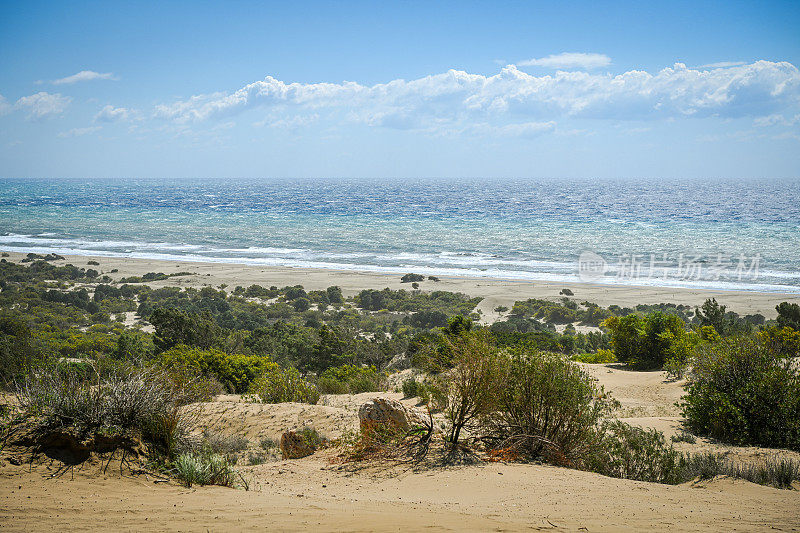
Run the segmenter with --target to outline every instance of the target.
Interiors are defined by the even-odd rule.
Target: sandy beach
[[[536,281],[536,282],[482,278],[452,277],[441,276],[439,282],[425,281],[420,284],[421,289],[427,291],[439,290],[459,292],[484,298],[477,308],[483,312],[483,321],[492,323],[499,315],[493,311],[498,306],[511,307],[515,301],[531,298],[557,299],[562,289],[569,288],[579,301],[587,300],[602,306],[617,305],[624,307],[633,307],[638,304],[670,303],[699,306],[708,298],[716,298],[719,303],[742,315],[760,313],[769,319],[776,316],[775,306],[781,302],[800,303],[800,296],[791,294],[708,290],[665,287],[647,287],[628,285],[611,285]],[[140,276],[149,272],[162,272],[166,274],[189,271],[193,275],[181,276],[149,284],[153,286],[214,287],[225,285],[231,289],[239,285],[246,287],[252,284],[271,286],[303,285],[307,290],[318,290],[334,285],[340,286],[347,297],[363,289],[411,289],[411,283],[401,283],[400,275],[369,272],[295,268],[224,263],[212,263],[98,256],[77,256],[73,255],[55,263],[70,263],[80,267],[94,268],[116,280],[131,276]],[[8,260],[19,261],[25,254],[10,252]],[[96,261],[100,266],[90,265],[88,261]]]

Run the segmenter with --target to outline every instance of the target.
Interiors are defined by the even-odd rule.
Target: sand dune
[[[342,464],[333,448],[304,459],[238,467],[250,482],[250,491],[213,487],[186,489],[174,483],[156,483],[146,476],[124,477],[112,466],[104,474],[97,459],[57,478],[49,477],[58,465],[15,466],[4,460],[0,472],[0,528],[11,531],[246,531],[250,530],[379,531],[416,530],[450,531],[525,530],[615,531],[620,529],[674,531],[748,531],[789,530],[800,528],[800,491],[770,488],[726,478],[674,486],[608,478],[596,474],[543,465],[485,463],[480,465],[415,469],[412,465]],[[224,395],[202,406],[198,425],[223,434],[247,436],[254,451],[262,437],[275,439],[286,429],[310,424],[331,438],[357,426],[357,407],[376,394],[325,396],[321,405],[289,404],[270,405],[246,403],[237,395]],[[680,396],[681,384],[667,381],[663,372],[629,372],[605,365],[583,365],[622,402],[622,414],[636,414],[625,419],[633,423],[666,431],[668,436],[680,429],[680,417],[674,403]],[[742,460],[756,460],[774,452],[800,459],[794,452],[723,446],[700,438],[696,444],[677,443],[684,449],[721,451]],[[399,393],[380,393],[398,399]]]

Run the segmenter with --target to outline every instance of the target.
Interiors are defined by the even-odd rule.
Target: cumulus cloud
[[[97,80],[117,80],[113,73],[100,73],[89,70],[84,70],[72,75],[51,81],[53,85],[70,85],[79,82]]]
[[[41,92],[18,99],[15,105],[17,108],[26,109],[28,112],[28,118],[33,119],[41,119],[53,116],[60,115],[67,107],[71,101],[70,97],[64,96],[58,93],[53,94],[45,92]]]
[[[535,66],[553,69],[572,69],[591,70],[608,66],[611,64],[611,58],[604,54],[594,53],[582,53],[566,52],[564,53],[556,54],[541,58],[537,58],[521,61],[517,63],[520,66]]]
[[[108,123],[121,121],[129,119],[130,114],[130,110],[122,107],[115,107],[111,105],[106,105],[95,115],[94,120],[96,122],[106,122]]]
[[[374,126],[401,129],[426,129],[444,126],[451,128],[486,123],[502,126],[511,124],[546,123],[564,118],[624,119],[763,116],[795,108],[800,102],[800,71],[789,62],[759,61],[751,64],[706,70],[690,69],[680,63],[653,73],[635,70],[616,75],[574,71],[559,71],[549,75],[533,76],[509,64],[492,77],[455,70],[411,80],[398,79],[387,83],[368,86],[354,82],[332,83],[288,83],[269,76],[233,92],[194,96],[185,100],[156,106],[155,116],[182,124],[229,117],[253,108],[266,108],[284,117],[312,113],[336,120],[353,120]]]
[[[85,135],[93,133],[100,130],[102,128],[99,126],[90,126],[92,127],[74,128],[56,135],[60,138],[65,138],[76,137]]]

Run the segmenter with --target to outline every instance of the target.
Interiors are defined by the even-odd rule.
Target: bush
[[[220,454],[230,458],[247,449],[249,442],[247,438],[242,435],[227,435],[213,431],[207,428],[203,429],[203,438],[202,445],[205,450],[213,454]]]
[[[409,378],[404,380],[401,386],[402,391],[404,395],[404,398],[410,398],[419,397],[421,398],[426,395],[426,387],[424,383],[418,381],[414,378]]]
[[[154,343],[159,351],[164,351],[178,345],[196,346],[205,349],[219,346],[222,341],[222,330],[214,321],[210,314],[187,313],[179,309],[171,308],[156,308],[147,318],[155,328]],[[142,316],[142,310],[138,313]]]
[[[602,388],[598,388],[594,380],[576,365],[563,357],[555,354],[544,353],[532,354],[520,353],[511,357],[508,370],[501,380],[503,387],[492,392],[498,396],[498,408],[485,417],[483,426],[488,440],[494,448],[501,449],[510,448],[519,454],[533,458],[541,458],[556,464],[582,467],[601,440],[597,429],[600,420],[611,412],[617,404],[605,395]]]
[[[693,433],[709,436],[731,444],[789,448],[800,451],[800,372],[794,364],[773,351],[763,340],[756,337],[732,337],[698,347],[684,400],[683,413]]]
[[[663,368],[666,361],[674,361],[671,365],[678,369],[686,364],[692,346],[683,321],[677,315],[656,311],[643,317],[633,314],[622,317],[611,317],[604,322],[604,326],[610,330],[611,342],[616,358],[634,368],[646,370]]]
[[[666,442],[662,433],[652,429],[644,429],[618,421],[614,421],[601,430],[599,446],[588,455],[589,459],[588,469],[612,477],[661,483],[674,484],[684,481],[681,466],[680,455]]]
[[[315,404],[319,401],[320,394],[315,386],[305,381],[297,370],[293,368],[283,369],[275,365],[267,369],[253,381],[248,392],[249,396],[257,401],[269,403],[297,402]]]
[[[434,381],[433,394],[450,426],[448,440],[452,446],[457,446],[462,430],[477,427],[480,419],[492,411],[496,404],[498,390],[502,387],[505,359],[500,356],[497,349],[491,342],[488,334],[471,333],[453,337],[445,336],[443,340],[450,355],[451,369],[438,375]]]
[[[247,393],[254,379],[269,369],[277,369],[278,365],[266,357],[257,355],[229,354],[216,349],[206,350],[179,345],[163,353],[157,364],[165,368],[183,368],[187,367],[206,376],[212,376],[234,393]]]
[[[33,370],[19,386],[17,393],[21,405],[26,414],[38,416],[43,427],[72,427],[84,434],[95,433],[108,430],[138,433],[146,440],[159,445],[169,456],[187,431],[187,418],[180,408],[197,400],[187,389],[177,387],[163,371],[152,369],[115,369],[87,380],[84,371],[67,366],[50,365]]]
[[[419,274],[409,273],[401,276],[401,283],[420,282],[425,280],[425,276]]]
[[[385,389],[385,374],[377,372],[376,368],[371,366],[367,367],[355,365],[342,365],[342,366],[328,368],[320,376],[317,383],[317,387],[320,393],[329,394],[356,394],[366,392],[375,392]]]
[[[593,353],[578,354],[571,357],[573,361],[591,364],[604,364],[618,362],[614,354],[611,350],[604,349],[600,349]]]

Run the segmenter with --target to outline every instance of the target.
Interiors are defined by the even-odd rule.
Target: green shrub
[[[633,314],[622,317],[611,317],[603,323],[610,331],[612,348],[617,359],[637,369],[662,369],[667,361],[674,361],[671,366],[677,369],[685,365],[691,352],[692,344],[688,336],[684,322],[677,315],[656,311],[643,317]]]
[[[680,455],[666,442],[662,433],[652,429],[644,429],[618,421],[613,421],[600,430],[601,438],[599,443],[589,455],[588,469],[612,477],[670,484],[684,482]]]
[[[684,399],[683,413],[693,433],[709,436],[731,444],[789,448],[800,451],[800,372],[793,362],[774,352],[764,340],[757,337],[730,337],[715,343],[699,345]]]
[[[612,350],[600,349],[593,353],[588,353],[574,355],[570,358],[574,361],[590,364],[604,364],[618,362]]]
[[[373,392],[383,390],[385,383],[385,374],[379,372],[372,366],[367,367],[355,365],[340,365],[342,366],[328,368],[320,376],[317,383],[317,387],[320,393],[329,394],[356,394],[364,392]]]
[[[401,386],[402,391],[404,395],[404,398],[409,398],[420,397],[421,399],[425,396],[427,392],[427,388],[425,383],[418,381],[414,378],[409,378],[404,380]]]
[[[681,432],[672,436],[671,439],[672,442],[685,442],[691,444],[696,444],[696,437],[693,435],[682,430]]]
[[[270,369],[277,369],[278,365],[266,357],[257,355],[229,354],[213,348],[207,350],[178,345],[162,354],[158,362],[160,366],[167,368],[174,367],[187,367],[192,368],[206,376],[212,376],[234,393],[246,393],[254,379]]]
[[[598,429],[599,422],[616,406],[615,402],[605,395],[602,388],[598,388],[594,380],[575,364],[559,355],[547,353],[519,353],[511,357],[508,370],[502,381],[505,385],[498,391],[492,391],[498,396],[499,406],[484,419],[484,432],[494,448],[502,449],[510,448],[519,454],[533,458],[540,458],[558,464],[582,467],[600,441]]]
[[[275,365],[266,370],[253,381],[248,392],[250,397],[258,401],[269,403],[297,402],[315,404],[319,401],[320,394],[315,386],[305,381],[297,370],[293,368],[283,369]]]

